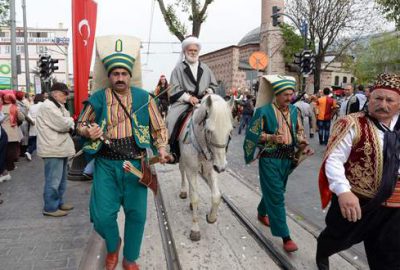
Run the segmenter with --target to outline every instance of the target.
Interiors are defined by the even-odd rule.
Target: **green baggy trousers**
[[[147,204],[147,188],[138,182],[138,177],[129,172],[125,172],[122,166],[124,160],[111,160],[100,158],[96,158],[90,202],[90,212],[91,220],[97,233],[105,239],[107,252],[116,252],[120,238],[117,221],[117,215],[122,205],[125,215],[125,226],[123,255],[129,261],[135,261],[139,256],[146,218]],[[140,160],[131,160],[131,162],[136,168],[140,169]]]
[[[268,215],[269,216],[271,232],[274,236],[285,237],[290,235],[286,220],[285,198],[284,195],[286,190],[286,186],[289,174],[292,172],[292,161],[291,159],[259,158],[259,166],[260,182],[262,193],[262,197],[257,209],[259,215],[264,216]]]

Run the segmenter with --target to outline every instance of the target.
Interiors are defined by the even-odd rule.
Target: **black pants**
[[[7,150],[8,138],[7,134],[4,129],[0,126],[1,130],[0,143],[0,175],[3,173],[6,168],[6,160]]]
[[[320,269],[329,269],[329,268],[328,257],[336,253],[349,248],[363,240],[369,265],[371,270],[400,270],[400,208],[389,208],[381,206],[368,211],[369,212],[362,211],[362,219],[356,222],[350,222],[343,218],[339,206],[337,197],[333,195],[332,203],[326,217],[326,223],[327,227],[322,231],[318,238],[317,253],[317,264]],[[359,199],[361,206],[365,205],[368,201]],[[324,266],[324,261],[328,264]]]

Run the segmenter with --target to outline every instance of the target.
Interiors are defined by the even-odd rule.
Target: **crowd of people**
[[[106,43],[97,54],[101,63],[95,73],[104,74],[102,90],[94,92],[86,102],[77,122],[71,117],[65,106],[70,89],[63,83],[53,83],[47,98],[43,95],[28,96],[21,92],[0,91],[0,182],[12,179],[9,172],[16,169],[15,163],[21,156],[30,161],[36,150],[44,162],[43,216],[65,217],[74,207],[65,200],[68,157],[75,156],[75,147],[70,134],[75,130],[83,140],[82,150],[89,161],[84,173],[93,178],[89,207],[91,220],[97,233],[105,240],[107,252],[104,264],[106,269],[116,269],[120,247],[124,243],[122,266],[126,270],[136,270],[146,221],[147,202],[146,165],[145,160],[147,149],[156,152],[160,163],[178,163],[180,156],[179,135],[184,122],[205,96],[215,93],[217,84],[212,70],[198,59],[202,43],[195,37],[188,37],[182,43],[182,52],[178,63],[172,72],[170,83],[162,75],[153,94],[133,85],[135,59],[137,39],[129,37],[111,38],[100,41]],[[268,102],[258,101],[248,92],[232,92],[228,98],[234,98],[236,105],[232,113],[239,123],[238,134],[245,132],[243,151],[246,164],[258,159],[262,196],[256,210],[258,220],[270,229],[273,235],[281,238],[285,252],[295,252],[299,247],[292,238],[286,221],[285,194],[288,177],[299,164],[301,155],[308,156],[314,153],[308,142],[318,132],[319,143],[327,147],[319,176],[321,199],[324,208],[331,202],[326,221],[327,226],[319,236],[316,260],[319,269],[329,269],[329,256],[364,240],[370,269],[397,269],[400,249],[398,224],[400,220],[400,184],[397,180],[400,162],[398,158],[400,121],[398,116],[400,108],[400,76],[380,75],[371,88],[358,87],[355,94],[352,85],[346,85],[343,97],[335,96],[330,88],[326,88],[313,95],[296,96],[296,81],[293,77],[281,75],[266,75],[262,78],[273,99]],[[125,213],[125,232],[122,238],[118,232],[117,213],[122,206]],[[303,127],[308,122],[308,133]],[[169,144],[171,153],[166,152]]]
[[[9,172],[14,170],[18,167],[14,164],[21,158],[25,158],[30,161],[36,149],[36,139],[37,133],[35,124],[37,112],[45,98],[43,94],[39,94],[32,96],[20,91],[12,91],[6,90],[4,91],[0,91],[0,113],[1,133],[0,142],[1,140],[0,157],[0,182],[12,180]]]

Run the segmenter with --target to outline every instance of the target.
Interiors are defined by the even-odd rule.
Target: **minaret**
[[[272,26],[272,7],[277,6],[281,9],[280,12],[284,12],[284,0],[262,0],[262,12],[260,36],[260,50],[264,52],[268,55],[269,59],[269,63],[266,69],[266,74],[278,74],[285,75],[285,65],[283,55],[281,52],[284,46],[284,42],[279,26],[276,27]],[[279,20],[282,21],[282,15]]]

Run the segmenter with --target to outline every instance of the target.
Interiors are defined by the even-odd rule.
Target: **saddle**
[[[191,106],[185,111],[181,114],[177,120],[170,137],[169,139],[170,151],[174,158],[174,160],[175,161],[169,162],[174,164],[179,162],[180,154],[179,142],[179,138],[183,131],[193,112],[194,107]]]

